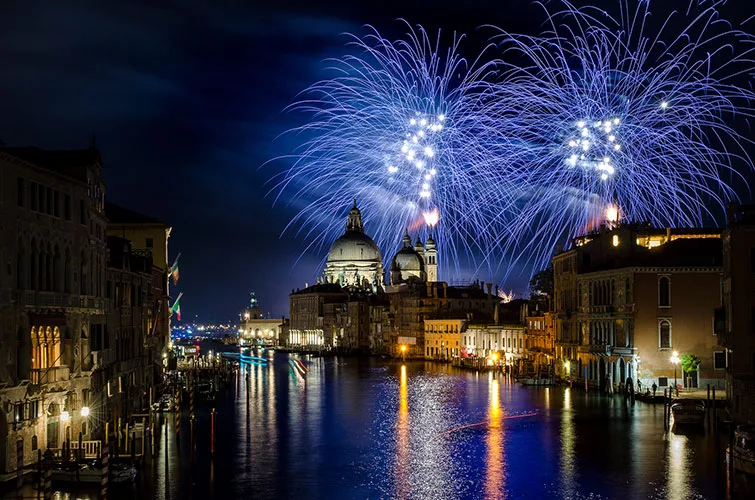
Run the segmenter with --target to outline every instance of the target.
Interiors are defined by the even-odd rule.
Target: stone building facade
[[[25,462],[36,461],[38,450],[60,447],[66,438],[77,439],[80,431],[87,440],[91,434],[90,418],[83,415],[82,409],[90,404],[91,374],[96,365],[90,345],[91,337],[105,329],[105,292],[107,251],[105,238],[106,222],[104,211],[105,186],[100,153],[94,148],[71,151],[46,151],[30,148],[0,148],[0,331],[0,450],[0,473],[15,470],[15,442],[23,439]]]
[[[684,377],[677,366],[677,382],[694,386],[721,383],[724,372],[714,366],[715,339],[713,335],[712,310],[720,303],[721,249],[720,231],[698,229],[668,230],[635,225],[624,225],[599,231],[576,239],[573,248],[554,256],[554,314],[556,337],[556,354],[563,369],[562,375],[587,380],[590,385],[604,389],[616,386],[630,377],[634,385],[638,379],[647,387],[654,383],[661,387],[673,385],[674,365],[669,361],[673,352],[695,355],[702,359],[699,371]]]

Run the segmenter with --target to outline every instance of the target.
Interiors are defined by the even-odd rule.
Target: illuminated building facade
[[[284,318],[277,318],[265,317],[254,292],[251,292],[249,305],[240,316],[239,343],[243,345],[261,344],[266,345],[277,345],[285,335],[288,325],[288,321]]]
[[[0,261],[4,264],[0,277],[0,360],[0,470],[2,474],[16,469],[16,441],[24,441],[24,463],[36,462],[38,450],[60,447],[66,438],[75,439],[81,431],[87,440],[90,435],[87,418],[92,372],[96,367],[90,343],[92,335],[105,330],[105,293],[107,249],[105,239],[106,221],[104,211],[105,188],[100,153],[94,148],[66,151],[47,151],[30,148],[0,148]]]
[[[606,228],[576,239],[572,249],[561,252],[554,257],[554,314],[556,338],[556,354],[562,375],[584,380],[603,391],[616,386],[630,377],[635,385],[638,379],[647,388],[654,383],[662,388],[673,384],[674,366],[670,360],[672,353],[695,355],[702,360],[699,371],[683,376],[677,366],[678,383],[696,387],[722,383],[723,371],[714,365],[715,338],[712,334],[712,311],[720,302],[720,278],[722,271],[720,229],[658,229],[637,225],[622,225],[611,229]]]

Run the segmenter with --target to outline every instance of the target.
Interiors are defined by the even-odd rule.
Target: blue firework
[[[305,233],[311,245],[321,249],[342,233],[344,216],[353,198],[357,198],[366,220],[367,229],[384,252],[392,252],[399,244],[404,228],[434,236],[441,248],[441,270],[458,269],[459,259],[466,255],[483,262],[500,248],[500,232],[493,229],[499,222],[496,211],[500,204],[501,188],[507,179],[500,169],[492,168],[492,158],[487,153],[494,136],[479,133],[485,128],[482,101],[495,90],[495,63],[464,59],[458,51],[464,37],[454,35],[445,47],[440,32],[433,38],[423,28],[406,25],[406,37],[395,42],[382,37],[376,29],[368,26],[363,36],[349,35],[348,54],[329,61],[328,77],[309,86],[289,109],[306,114],[306,123],[290,132],[300,138],[300,148],[295,152],[293,165],[276,178],[276,191],[287,198],[307,200],[289,226]]]
[[[548,261],[556,243],[594,227],[608,216],[672,227],[701,225],[717,218],[727,202],[736,198],[736,189],[750,163],[746,150],[750,142],[740,128],[753,115],[750,76],[752,68],[753,36],[723,20],[718,13],[722,2],[690,2],[686,11],[658,18],[651,14],[649,1],[619,0],[616,18],[595,7],[577,8],[567,1],[543,4],[547,19],[546,32],[536,37],[500,32],[496,40],[503,51],[501,64],[507,66],[493,101],[492,122],[510,135],[497,154],[511,159],[516,165],[511,172],[520,187],[515,211],[509,214],[513,237],[506,251],[541,265]]]

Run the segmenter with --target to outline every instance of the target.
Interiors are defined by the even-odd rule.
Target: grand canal
[[[210,405],[199,403],[197,411],[196,450],[192,459],[186,419],[178,442],[172,417],[162,420],[155,457],[147,461],[134,486],[111,488],[110,499],[358,498],[726,498],[727,486],[723,451],[726,441],[706,432],[690,433],[664,432],[662,406],[626,403],[620,396],[609,397],[568,388],[526,388],[498,375],[456,370],[447,365],[414,361],[405,363],[355,358],[305,358],[309,373],[303,378],[291,372],[286,355],[265,352],[270,364],[248,366],[218,398],[216,458],[210,457]],[[62,494],[61,498],[97,498],[97,491],[82,489]],[[745,496],[752,498],[747,485],[737,483]]]

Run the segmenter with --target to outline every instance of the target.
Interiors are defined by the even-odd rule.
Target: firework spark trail
[[[302,138],[292,166],[276,178],[274,191],[292,198],[314,199],[295,216],[287,229],[296,228],[318,249],[331,243],[343,230],[343,213],[352,197],[359,199],[368,231],[385,253],[398,249],[404,226],[427,237],[431,231],[440,248],[441,268],[453,269],[463,257],[497,255],[505,229],[500,216],[501,199],[514,190],[505,188],[510,181],[498,159],[486,154],[492,141],[501,141],[502,132],[480,134],[485,95],[494,93],[495,62],[468,61],[458,54],[463,37],[454,35],[448,48],[441,47],[441,33],[433,40],[423,28],[407,25],[407,37],[392,43],[369,26],[367,36],[350,36],[350,54],[330,61],[333,77],[312,84],[289,109],[306,113],[310,121],[292,131]],[[437,219],[437,228],[426,225]]]
[[[732,199],[751,162],[745,149],[752,145],[739,126],[753,116],[753,92],[743,85],[752,72],[755,37],[724,22],[717,13],[722,1],[690,2],[690,8],[661,19],[650,15],[650,1],[617,0],[620,14],[615,18],[594,7],[577,8],[567,1],[543,3],[547,31],[536,37],[498,31],[492,40],[501,51],[492,59],[489,45],[470,64],[458,54],[463,37],[455,36],[447,49],[441,49],[440,32],[434,40],[421,28],[408,28],[406,39],[390,42],[371,27],[366,36],[351,36],[352,54],[331,61],[333,76],[310,86],[290,109],[305,113],[310,121],[292,131],[302,138],[293,165],[275,179],[275,193],[311,200],[289,224],[311,241],[309,249],[326,246],[342,233],[344,213],[352,196],[358,198],[370,233],[385,253],[398,247],[403,227],[424,227],[423,213],[438,214],[439,224],[432,231],[440,249],[441,269],[445,277],[465,256],[478,265],[529,263],[536,268],[545,266],[557,243],[594,228],[608,207],[617,206],[623,219],[649,222],[657,226],[696,226],[715,218]]]
[[[501,32],[497,39],[504,58],[517,61],[517,65],[501,61],[500,66],[507,68],[494,100],[489,124],[506,129],[510,139],[498,153],[511,158],[516,167],[510,174],[519,180],[520,196],[516,214],[509,222],[515,236],[504,250],[510,255],[519,255],[538,266],[546,265],[557,242],[591,229],[607,207],[616,204],[625,220],[646,221],[658,226],[695,226],[714,218],[728,201],[736,199],[735,184],[744,179],[740,165],[751,165],[745,146],[749,141],[728,121],[753,117],[753,92],[737,83],[753,68],[753,36],[731,26],[718,18],[721,2],[691,3],[686,13],[673,12],[657,27],[649,25],[650,2],[621,0],[619,20],[593,7],[577,8],[565,0],[544,5],[549,29],[538,38]],[[548,9],[551,5],[563,6],[553,13]],[[672,25],[683,27],[674,33]]]

